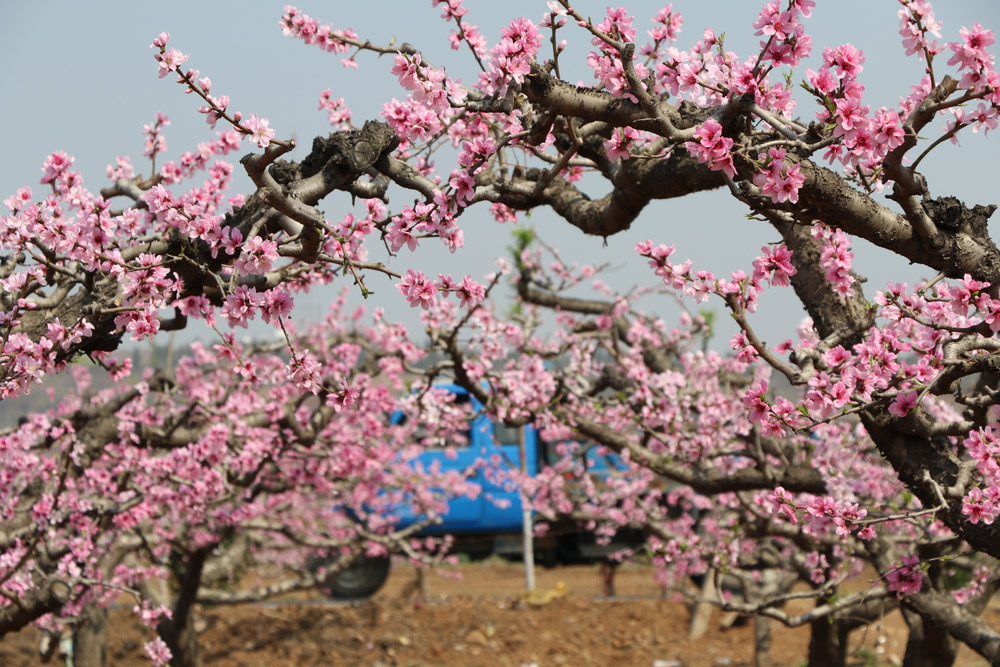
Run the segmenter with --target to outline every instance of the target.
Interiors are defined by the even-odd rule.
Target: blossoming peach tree
[[[495,418],[563,443],[553,465],[531,478],[493,462],[490,474],[521,488],[542,519],[575,518],[606,538],[623,528],[640,529],[663,584],[681,586],[688,575],[707,575],[698,600],[756,616],[759,660],[766,660],[768,620],[811,627],[810,664],[843,664],[849,632],[898,606],[910,628],[905,664],[951,664],[961,643],[1000,664],[1000,633],[979,617],[1000,584],[1000,458],[997,403],[1000,255],[986,228],[995,208],[932,195],[919,167],[943,141],[997,126],[1000,85],[992,56],[993,33],[976,23],[945,43],[929,2],[900,0],[899,32],[920,73],[895,108],[871,109],[860,80],[866,56],[849,43],[826,47],[818,70],[798,68],[814,48],[806,27],[812,0],[768,1],[753,24],[760,50],[741,57],[710,29],[685,50],[678,45],[682,16],[669,4],[640,26],[625,9],[610,9],[599,22],[582,16],[569,1],[552,2],[539,22],[513,20],[491,46],[459,0],[431,1],[453,28],[450,44],[477,63],[478,81],[462,84],[412,46],[378,45],[287,6],[279,24],[287,35],[341,56],[351,68],[367,52],[388,55],[406,97],[384,103],[381,118],[356,126],[345,100],[319,94],[334,130],[299,161],[283,159],[295,146],[258,114],[243,115],[163,32],[151,43],[159,71],[194,96],[217,138],[165,163],[164,115],[145,128],[148,177],[120,157],[98,193],[86,189],[69,156],[55,152],[43,164],[42,193],[24,187],[8,198],[2,223],[0,399],[12,401],[49,375],[72,369],[79,390],[0,437],[0,635],[34,622],[52,631],[76,623],[78,640],[100,624],[101,610],[125,591],[155,635],[146,648],[155,663],[194,664],[198,658],[191,624],[193,603],[248,600],[318,583],[305,560],[334,555],[333,570],[360,556],[403,551],[416,560],[439,562],[448,546],[394,525],[390,507],[409,502],[431,522],[447,496],[477,493],[463,476],[408,465],[424,446],[451,439],[467,416],[432,384],[445,376],[472,392]],[[487,276],[430,276],[406,266],[407,253],[433,237],[460,253],[463,216],[486,207],[501,224],[544,206],[584,233],[608,237],[632,226],[650,202],[711,190],[740,201],[762,228],[761,256],[723,277],[676,258],[668,237],[637,244],[633,261],[649,263],[648,286],[618,294],[541,242],[523,235],[514,258]],[[338,307],[321,323],[295,328],[295,297],[339,280],[367,295],[366,276],[391,275],[406,302],[422,311],[427,339],[414,338],[379,311],[371,320]],[[219,334],[170,369],[138,376],[114,352],[124,339],[143,340],[186,326],[189,318],[201,319]],[[715,300],[740,326],[727,357],[702,345],[710,326],[701,315],[670,325],[638,304],[676,296],[697,303]],[[866,291],[852,265],[854,237],[936,272],[930,280]],[[784,343],[767,345],[750,323],[762,291],[793,289],[809,317]],[[271,562],[301,573],[282,583],[235,594],[217,586],[240,567]],[[565,37],[591,40],[592,86],[571,85],[559,73]],[[575,454],[589,445],[615,452],[627,474],[594,478]],[[234,332],[257,318],[281,331],[281,344],[239,345]],[[240,163],[256,187],[245,195],[230,192],[234,166],[222,158],[248,144]],[[316,206],[335,190],[355,196],[357,207],[329,218]],[[800,615],[782,609],[795,582],[805,583],[815,605]],[[841,587],[866,565],[876,573],[869,589],[852,594]],[[108,373],[111,388],[91,391],[83,356]],[[517,287],[515,314],[490,296],[501,280]],[[393,266],[369,261],[372,243],[389,248]],[[149,582],[170,574],[175,584],[169,595]],[[717,590],[727,577],[742,595]],[[602,178],[608,194],[587,196]]]

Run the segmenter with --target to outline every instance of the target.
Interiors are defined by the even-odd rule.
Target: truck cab
[[[467,478],[481,487],[479,495],[473,499],[463,497],[451,499],[441,523],[423,530],[422,535],[484,535],[521,532],[523,524],[523,511],[519,490],[494,483],[495,477],[487,472],[490,467],[507,466],[513,469],[520,469],[520,450],[518,430],[493,421],[484,413],[483,406],[461,386],[448,384],[438,386],[454,394],[456,404],[468,404],[475,415],[465,435],[466,444],[454,449],[451,455],[443,449],[427,449],[414,461],[426,468],[436,464],[443,470],[473,471]],[[526,471],[531,477],[538,474],[540,460],[540,443],[537,431],[529,426],[522,427],[526,457]],[[398,514],[400,529],[410,525],[423,517],[415,516],[408,507],[399,507]]]
[[[451,499],[439,523],[421,530],[419,535],[436,536],[449,535],[454,539],[452,551],[466,554],[473,558],[497,555],[515,557],[523,554],[522,535],[525,515],[519,490],[512,484],[497,483],[496,470],[501,467],[520,470],[521,463],[520,441],[523,433],[526,474],[536,476],[542,466],[552,463],[558,455],[555,443],[543,443],[533,427],[511,428],[490,418],[477,399],[459,385],[438,385],[455,395],[455,402],[468,404],[474,416],[465,435],[464,445],[450,450],[429,448],[413,460],[412,465],[427,468],[436,465],[442,470],[457,470],[467,473],[468,479],[482,488],[476,498],[459,497]],[[611,552],[640,543],[642,536],[624,531],[610,544],[599,544],[592,534],[582,531],[571,520],[553,527],[533,543],[537,561],[550,566],[559,562],[576,563],[605,559]],[[368,597],[381,587],[389,573],[389,558],[362,557],[326,582],[322,589],[335,599],[354,599]],[[579,455],[584,457],[587,469],[598,475],[614,474],[625,468],[620,459],[595,447],[585,447]],[[405,528],[425,518],[414,514],[411,507],[404,503],[395,510],[399,528]],[[393,416],[394,421],[404,419],[402,412]]]

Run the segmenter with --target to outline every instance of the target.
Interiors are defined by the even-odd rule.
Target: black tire
[[[574,565],[584,563],[585,559],[580,548],[580,537],[575,532],[558,536],[557,540],[556,551],[558,561],[563,564],[568,565]]]
[[[541,558],[537,558],[545,569],[553,569],[559,565],[559,557],[557,548],[553,548],[543,549],[535,555]]]
[[[359,557],[347,568],[327,578],[320,587],[321,592],[328,596],[339,600],[362,599],[369,597],[378,591],[383,585],[388,577],[390,566],[390,560],[388,556],[379,557]]]

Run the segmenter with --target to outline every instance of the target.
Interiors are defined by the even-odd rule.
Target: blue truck
[[[501,460],[507,465],[520,468],[519,430],[489,419],[476,398],[457,385],[440,385],[455,394],[456,403],[469,403],[475,416],[469,426],[467,444],[450,457],[442,450],[427,450],[415,460],[426,468],[436,463],[443,470],[476,470],[469,480],[481,486],[481,493],[474,499],[462,497],[451,500],[441,522],[422,530],[419,535],[451,535],[454,539],[452,551],[478,558],[494,555],[515,557],[523,555],[522,536],[525,516],[518,491],[495,484],[484,471],[481,461]],[[611,544],[598,544],[591,533],[580,530],[574,522],[567,521],[551,527],[544,537],[534,539],[536,560],[547,566],[563,563],[590,562],[604,558],[610,553],[639,543],[641,535],[626,531],[619,534]],[[335,599],[354,599],[368,597],[380,588],[389,575],[389,559],[363,557],[324,583],[323,590]],[[553,463],[556,455],[556,444],[543,442],[535,429],[526,425],[523,429],[526,473],[536,476],[542,466]],[[588,471],[600,475],[609,473],[624,466],[614,455],[600,454],[597,447],[584,449]],[[408,508],[400,506],[398,527],[403,528],[419,520]]]

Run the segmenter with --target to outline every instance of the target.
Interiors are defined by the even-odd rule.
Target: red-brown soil
[[[577,566],[538,571],[538,590],[545,592],[564,582],[569,592],[539,607],[523,603],[523,570],[516,564],[494,561],[459,565],[460,580],[427,574],[428,600],[414,598],[415,569],[397,564],[385,588],[366,604],[327,603],[315,592],[278,603],[207,608],[199,611],[200,639],[205,665],[232,667],[259,666],[360,665],[383,666],[509,665],[513,667],[563,665],[689,667],[753,665],[752,623],[719,629],[720,613],[714,610],[709,632],[699,640],[688,640],[690,613],[684,604],[663,598],[647,566],[621,566],[615,579],[618,598],[604,599],[598,567]],[[852,635],[855,665],[899,665],[907,632],[898,612],[891,612],[880,625]],[[148,665],[140,647],[151,637],[128,610],[112,610],[109,622],[109,665]],[[809,631],[773,625],[772,665],[804,665]],[[0,666],[38,665],[38,632],[28,628],[0,642]],[[987,664],[965,648],[957,663],[963,667]],[[986,618],[995,627],[1000,624],[1000,610],[990,609]],[[880,636],[883,652],[875,653]]]

